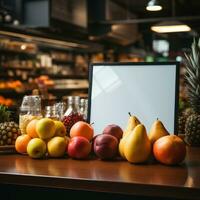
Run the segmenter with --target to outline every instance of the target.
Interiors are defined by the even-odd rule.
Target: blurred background
[[[151,62],[156,61],[161,62],[172,61],[176,61],[180,62],[181,69],[180,78],[180,106],[186,106],[187,93],[184,84],[184,75],[185,71],[184,64],[184,52],[188,52],[194,37],[198,37],[200,29],[200,1],[192,0],[161,0],[159,1],[153,0],[48,0],[0,0],[0,104],[4,104],[12,110],[18,109],[24,95],[39,93],[48,103],[66,100],[67,96],[76,95],[87,99],[88,89],[88,70],[90,63],[101,62]]]

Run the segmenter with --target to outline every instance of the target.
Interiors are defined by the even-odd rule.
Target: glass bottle
[[[79,106],[80,98],[79,96],[69,96],[68,99],[68,107],[64,115],[63,120],[62,120],[65,126],[66,126],[67,134],[69,135],[71,127],[77,122],[80,121],[84,121],[83,115],[80,112]]]
[[[83,115],[84,120],[87,121],[87,99],[81,99],[80,102],[80,114]]]
[[[86,98],[84,104],[85,104],[84,108],[85,106],[84,111],[84,116],[86,121],[87,121],[88,115],[88,98],[87,100]]]
[[[59,120],[59,117],[56,111],[56,109],[55,105],[51,106],[46,106],[45,109],[45,117],[50,118],[54,120]]]
[[[21,133],[22,134],[26,134],[26,127],[29,122],[33,119],[38,119],[42,118],[41,109],[41,100],[40,96],[36,95],[31,95],[29,96],[24,96],[20,109],[19,118],[19,126]]]

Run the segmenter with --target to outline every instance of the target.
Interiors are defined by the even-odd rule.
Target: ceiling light
[[[178,21],[172,21],[166,22],[167,21],[163,22],[162,22],[151,27],[151,30],[158,33],[165,33],[180,32],[186,32],[191,31],[191,28],[189,26]]]
[[[158,0],[150,0],[147,5],[146,8],[146,10],[151,11],[158,11],[162,10],[162,6],[158,3]]]
[[[20,48],[22,49],[20,50],[26,50],[27,46],[24,44],[23,45],[22,44]]]

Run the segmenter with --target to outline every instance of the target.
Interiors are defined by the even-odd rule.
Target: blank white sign
[[[153,64],[144,63],[126,64],[120,63],[122,64],[95,64],[90,67],[90,83],[89,106],[89,121],[94,123],[95,134],[100,134],[108,124],[117,124],[123,129],[126,127],[129,116],[128,111],[133,115],[137,116],[140,121],[144,124],[148,133],[153,122],[158,118],[160,119],[171,134],[175,134],[176,124],[176,113],[178,98],[177,91],[177,77],[178,69],[177,63]]]

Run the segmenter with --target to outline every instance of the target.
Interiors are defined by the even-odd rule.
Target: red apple
[[[118,140],[118,141],[122,138],[123,132],[123,131],[119,126],[114,124],[109,124],[111,125],[106,126],[104,130],[103,129],[103,134],[106,134],[111,135],[117,138]]]
[[[158,161],[164,164],[169,165],[175,165],[180,163],[185,159],[186,153],[186,146],[183,140],[177,136],[175,135],[170,135],[162,137],[155,142],[153,146],[153,152],[156,159]]]
[[[94,151],[97,156],[102,159],[110,159],[114,158],[117,153],[118,149],[118,142],[117,138],[111,135],[103,134],[97,136],[94,142]]]
[[[74,137],[70,140],[70,141],[68,145],[68,155],[73,158],[78,159],[83,159],[87,158],[89,154],[91,151],[91,145],[89,141],[84,137],[80,136],[76,136]]]

